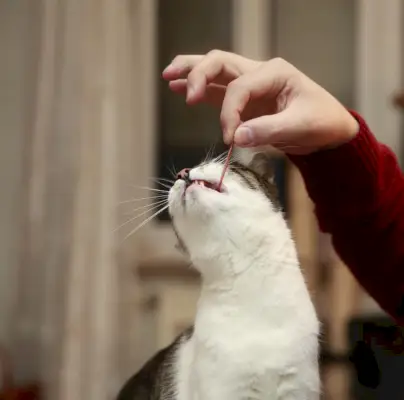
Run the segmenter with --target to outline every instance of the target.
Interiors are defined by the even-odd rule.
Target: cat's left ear
[[[272,163],[272,157],[265,153],[257,153],[253,155],[248,167],[265,180],[274,183],[275,175]]]

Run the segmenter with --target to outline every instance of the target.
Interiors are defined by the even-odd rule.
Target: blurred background
[[[217,110],[185,107],[184,100],[170,93],[160,77],[162,69],[179,53],[204,53],[212,49],[230,50],[261,60],[276,56],[283,56],[330,91],[347,106],[362,112],[380,141],[390,145],[402,161],[402,108],[392,99],[403,88],[404,66],[404,2],[397,0],[0,0],[0,350],[0,399],[111,400],[127,377],[137,370],[145,360],[192,322],[199,288],[198,277],[174,248],[175,238],[164,213],[127,239],[128,233],[159,209],[153,199],[156,177],[169,178],[170,169],[190,166],[199,162],[214,143],[218,152],[223,151]],[[323,324],[321,360],[325,399],[403,399],[403,335],[362,290],[333,251],[328,237],[318,232],[310,202],[297,172],[283,159],[277,159],[277,178],[285,209],[295,235],[303,270]]]

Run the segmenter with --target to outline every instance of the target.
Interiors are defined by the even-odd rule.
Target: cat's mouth
[[[187,184],[187,189],[190,187],[195,185],[212,190],[213,190],[219,193],[223,193],[224,192],[224,188],[223,184],[222,186],[219,190],[219,184],[215,182],[210,182],[206,180],[194,179],[196,180],[190,180]]]

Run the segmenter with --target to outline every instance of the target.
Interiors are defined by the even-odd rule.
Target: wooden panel
[[[290,225],[294,236],[299,257],[307,284],[311,293],[317,293],[318,262],[318,232],[317,223],[314,215],[313,204],[309,198],[302,178],[296,167],[290,164],[288,171],[288,204]]]
[[[199,295],[200,283],[199,274],[185,263],[168,263],[164,264],[154,263],[143,264],[137,268],[135,272],[139,280],[143,299],[141,327],[142,333],[140,340],[142,344],[142,360],[144,361],[159,349],[168,345],[180,332],[180,331],[193,324],[195,315],[197,302]],[[147,303],[150,307],[144,307]]]

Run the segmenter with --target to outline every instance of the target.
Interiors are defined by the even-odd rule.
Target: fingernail
[[[254,139],[252,130],[248,127],[239,127],[236,131],[234,136],[234,140],[237,145],[249,145],[253,144]]]

